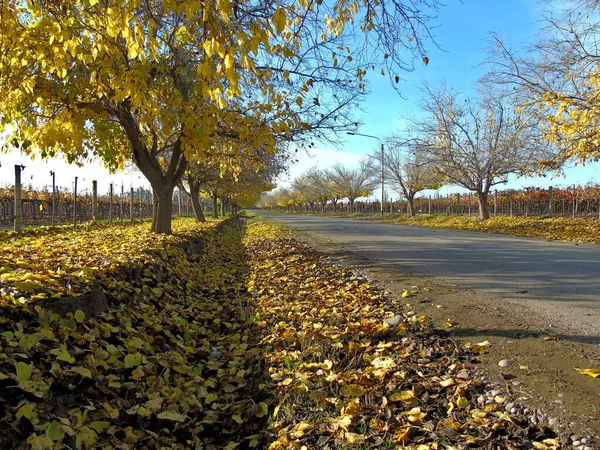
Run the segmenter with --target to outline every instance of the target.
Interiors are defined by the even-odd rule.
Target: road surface
[[[407,226],[349,219],[283,214],[260,211],[259,214],[281,221],[291,227],[343,245],[358,256],[372,260],[389,270],[441,277],[464,287],[498,294],[500,298],[525,305],[542,319],[544,324],[585,335],[597,342],[600,337],[600,245],[568,243],[473,232]]]

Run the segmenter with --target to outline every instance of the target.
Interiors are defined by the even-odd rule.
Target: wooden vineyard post
[[[110,183],[109,188],[109,223],[112,224],[113,220],[113,183]]]
[[[56,204],[56,196],[55,177],[55,173],[54,171],[50,171],[50,172],[52,179],[52,199],[51,220],[51,226],[53,227],[55,226]]]
[[[130,192],[130,221],[133,222],[134,218],[134,212],[133,214],[134,206],[134,191],[133,187],[131,187]]]
[[[577,190],[575,184],[573,187],[573,205],[572,218],[575,219],[577,211],[577,206],[578,208],[577,202],[578,198],[577,197]]]
[[[73,217],[74,225],[78,224],[77,223],[77,186],[78,178],[76,175],[74,182],[74,198],[73,213]]]
[[[22,193],[21,174],[22,166],[18,165],[15,165],[15,179],[14,202],[14,231],[18,233],[22,231],[23,225]]]
[[[178,189],[178,216],[182,217],[181,216],[181,191],[182,190]]]
[[[92,184],[92,220],[95,224],[96,223],[98,219],[98,214],[97,193],[97,181],[93,179]]]

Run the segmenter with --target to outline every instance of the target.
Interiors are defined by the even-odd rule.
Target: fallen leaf
[[[599,378],[600,376],[600,369],[591,368],[589,369],[585,369],[579,370],[579,373],[583,375],[586,375],[593,378]]]

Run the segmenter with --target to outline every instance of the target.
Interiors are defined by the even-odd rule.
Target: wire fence
[[[487,198],[490,214],[494,216],[554,216],[590,218],[600,218],[600,185],[587,185],[581,186],[539,188],[533,187],[515,190],[492,191]],[[455,193],[442,195],[438,193],[430,195],[420,195],[414,199],[415,213],[420,214],[437,214],[475,216],[479,214],[478,196],[471,193]],[[372,213],[381,211],[381,203],[377,201],[356,201],[352,207],[348,201],[330,202],[324,205],[315,202],[293,205],[279,206],[274,209],[308,212],[343,212]],[[408,202],[404,199],[391,200],[384,203],[383,208],[385,213],[408,213]]]
[[[86,223],[94,220],[109,222],[141,220],[152,217],[154,201],[152,192],[144,187],[130,188],[126,189],[124,185],[116,186],[112,183],[107,186],[105,193],[99,195],[97,182],[79,184],[76,177],[70,188],[56,186],[56,174],[52,175],[53,185],[40,189],[22,188],[18,165],[15,169],[15,183],[0,188],[0,230],[19,229],[27,226],[56,225]],[[194,215],[189,197],[177,189],[173,197],[173,215],[189,216]]]

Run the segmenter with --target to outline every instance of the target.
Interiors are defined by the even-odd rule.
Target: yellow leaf
[[[77,431],[76,440],[76,450],[86,450],[94,448],[94,446],[97,440],[97,436],[95,431],[88,427],[85,426]]]
[[[234,63],[234,57],[229,53],[225,56],[224,61],[225,67],[228,71],[232,69],[233,69]]]
[[[468,399],[462,396],[456,400],[456,405],[460,408],[466,408],[469,406],[469,402]]]
[[[590,377],[595,378],[599,378],[600,376],[600,369],[591,368],[589,369],[583,369],[579,371],[580,374],[589,376]]]
[[[92,374],[90,370],[86,368],[78,366],[79,367],[73,367],[68,371],[74,372],[78,374],[84,378],[92,378]]]
[[[368,391],[362,387],[363,386],[352,384],[354,385],[346,385],[342,386],[341,391],[342,395],[346,396],[347,397],[360,397]]]
[[[26,382],[30,380],[32,375],[33,367],[32,365],[27,364],[23,362],[18,362],[15,364],[17,379],[20,382]]]
[[[302,97],[298,96],[296,99],[296,102],[299,107],[301,107],[303,102]]]
[[[166,411],[161,413],[156,416],[158,419],[162,419],[167,420],[178,422],[183,422],[186,420],[186,416],[182,414],[172,411]]]
[[[19,408],[16,413],[17,420],[18,419],[22,417],[24,417],[30,420],[35,416],[34,408],[34,404],[28,403]]]
[[[439,384],[443,387],[447,387],[451,386],[455,384],[455,382],[453,378],[449,378],[447,379],[439,382]]]
[[[411,427],[410,426],[406,426],[401,428],[394,434],[392,438],[393,442],[397,444],[406,443],[410,438],[411,431]]]
[[[134,354],[127,354],[124,359],[124,368],[128,368],[137,367],[141,362],[141,355],[138,353]]]
[[[137,45],[133,45],[128,48],[128,55],[129,59],[133,59],[137,58],[138,54],[138,49]]]
[[[390,397],[390,400],[396,402],[396,401],[407,402],[412,402],[416,399],[413,391],[407,390],[403,391],[392,394]]]
[[[62,428],[61,423],[57,421],[54,421],[50,423],[46,429],[46,435],[53,441],[59,441],[63,439],[65,433],[64,432]]]
[[[371,365],[376,368],[383,369],[391,369],[397,366],[393,359],[389,357],[377,357],[371,361]]]
[[[387,429],[387,423],[384,421],[380,419],[372,419],[369,424],[370,428],[380,431]]]
[[[40,435],[31,434],[27,440],[27,444],[29,444],[31,450],[46,450],[53,449],[54,445],[52,441],[47,435],[43,435],[39,436]]]
[[[294,426],[290,434],[294,437],[297,438],[301,438],[307,431],[311,430],[314,426],[315,425],[309,422],[303,421]]]
[[[354,433],[348,432],[349,433],[345,433],[344,438],[350,445],[358,445],[362,444],[365,440],[365,436]]]
[[[259,410],[256,414],[256,417],[261,418],[267,415],[268,413],[268,406],[265,402],[261,402],[258,404]]]
[[[85,314],[83,311],[79,310],[77,310],[74,315],[74,319],[78,322],[80,323],[84,321],[85,319]]]
[[[101,433],[105,431],[110,425],[110,423],[106,421],[93,421],[90,425],[90,427],[98,433]]]
[[[271,19],[272,22],[275,27],[276,31],[277,34],[281,34],[283,31],[285,27],[286,23],[286,13],[284,8],[280,7],[281,8],[277,8]]]
[[[404,289],[403,288],[402,298],[406,298],[411,296],[411,294],[408,290]]]

